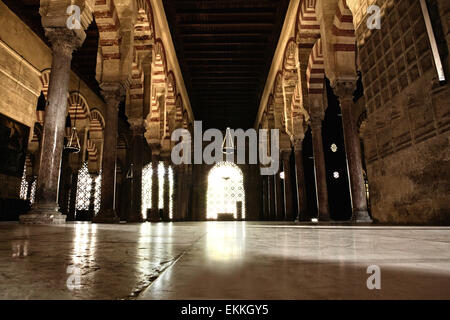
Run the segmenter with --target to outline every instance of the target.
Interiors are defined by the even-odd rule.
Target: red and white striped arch
[[[40,80],[42,85],[42,90],[41,90],[45,97],[46,100],[48,97],[48,91],[50,79],[51,69],[46,69],[41,72]]]
[[[151,6],[147,0],[137,0],[137,7],[138,11],[137,20],[135,25],[134,36],[134,45],[136,49],[139,53],[151,53],[152,47],[154,42],[155,34],[155,29],[154,25],[153,12]]]
[[[165,50],[164,46],[161,39],[157,39],[155,43],[153,56],[152,75],[152,82],[151,101],[151,105],[150,122],[160,122],[160,107],[158,101],[158,95],[160,91],[165,91],[167,72],[167,66]]]
[[[88,156],[89,162],[93,162],[96,163],[98,160],[98,152],[97,145],[89,139],[88,138],[86,149],[88,153]]]
[[[320,25],[317,18],[316,11],[316,0],[301,0],[298,11],[297,18],[296,28],[295,33],[295,37],[300,47],[311,48],[314,44],[316,40],[320,37]]]
[[[91,111],[90,130],[92,132],[101,132],[104,130],[105,126],[105,121],[103,116],[99,110],[96,109]]]
[[[333,23],[333,28],[332,32],[334,36],[334,40],[333,47],[335,53],[344,52],[356,52],[356,39],[352,13],[345,0],[338,0],[338,4],[335,15]]]
[[[321,39],[318,39],[312,49],[309,60],[306,74],[307,80],[308,93],[311,95],[312,94],[322,95],[324,91],[324,83],[325,75],[324,58],[322,44]]]
[[[294,38],[291,38],[288,42],[285,48],[283,60],[283,71],[296,71],[298,60],[298,54],[297,43],[296,43]]]
[[[184,108],[182,96],[179,94],[178,93],[176,100],[176,107],[175,120],[177,128],[181,127],[182,126],[183,110]]]
[[[176,81],[175,77],[172,71],[169,71],[167,78],[167,88],[165,104],[166,104],[165,117],[164,137],[165,136],[169,138],[170,132],[169,114],[175,109],[177,92]]]
[[[99,33],[99,41],[102,51],[103,60],[120,60],[120,24],[117,11],[113,0],[95,0],[94,11],[94,15]]]
[[[91,115],[90,114],[90,109],[86,100],[79,92],[72,92],[69,94],[68,101],[68,110],[73,126],[75,121],[77,121],[90,120]]]

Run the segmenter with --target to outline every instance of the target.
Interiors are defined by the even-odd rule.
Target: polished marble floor
[[[193,222],[181,223],[100,225],[84,224],[68,224],[61,226],[26,226],[15,223],[0,223],[0,299],[450,299],[450,227],[365,227],[335,226],[309,226],[248,222]],[[373,265],[380,267],[381,290],[367,288],[367,268]]]

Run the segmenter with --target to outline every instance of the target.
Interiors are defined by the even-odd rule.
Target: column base
[[[100,211],[92,220],[93,223],[100,223],[111,224],[118,223],[120,222],[120,218],[116,215],[116,213],[114,209],[107,209],[105,210],[100,210]]]
[[[351,222],[358,223],[372,223],[373,221],[370,217],[367,210],[361,210],[359,211],[354,211],[351,220]]]
[[[60,213],[58,204],[54,203],[55,204],[46,204],[36,203],[32,206],[32,210],[29,213],[19,216],[20,223],[27,224],[65,224],[67,216]]]
[[[146,219],[150,222],[160,222],[161,220],[161,218],[159,214],[159,209],[156,210],[152,209],[150,211],[150,216]]]
[[[323,221],[331,221],[331,220],[328,214],[324,215],[326,214],[319,214],[318,220],[322,222]]]

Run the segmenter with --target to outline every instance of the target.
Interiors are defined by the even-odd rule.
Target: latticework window
[[[152,166],[150,162],[148,165],[143,168],[142,177],[142,215],[145,220],[147,217],[147,210],[151,208],[151,202],[152,198],[151,194],[152,178]],[[164,209],[164,202],[163,198],[164,194],[164,175],[165,171],[163,162],[160,162],[158,166],[158,174],[159,196],[158,205],[159,209]],[[173,193],[173,169],[169,166],[169,216],[171,220],[173,217],[173,201],[172,197]]]
[[[101,187],[102,175],[102,171],[100,171],[99,175],[95,178],[95,182],[94,199],[94,212],[96,216],[100,210],[101,196]]]
[[[218,214],[233,214],[235,219],[237,219],[237,203],[242,202],[242,218],[245,219],[245,196],[243,182],[243,176],[242,172],[236,164],[229,162],[220,162],[213,167],[210,172],[208,178],[207,205],[207,218],[214,220],[218,218]]]
[[[30,194],[30,202],[32,205],[35,201],[35,197],[36,191],[37,180],[35,179],[32,184]]]
[[[22,178],[20,188],[20,199],[25,200],[27,200],[28,182],[26,180],[26,164],[25,164]]]
[[[90,203],[91,199],[92,181],[91,175],[89,174],[88,165],[86,161],[80,169],[78,173],[78,178],[76,198],[76,210],[89,210]]]

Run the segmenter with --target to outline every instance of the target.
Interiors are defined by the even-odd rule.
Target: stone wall
[[[364,23],[360,24],[357,30],[360,68],[362,72],[367,112],[367,124],[364,130],[365,155],[369,182],[373,218],[379,222],[385,223],[450,224],[450,218],[450,168],[449,164],[450,152],[449,140],[450,116],[449,85],[436,82],[437,75],[422,13],[419,1],[398,0],[395,6],[384,6],[381,30],[372,30],[369,34]],[[433,18],[434,27],[444,65],[444,69],[448,70],[448,48],[443,31],[449,16],[448,10]],[[430,12],[437,8],[436,1],[430,1],[431,5]]]

